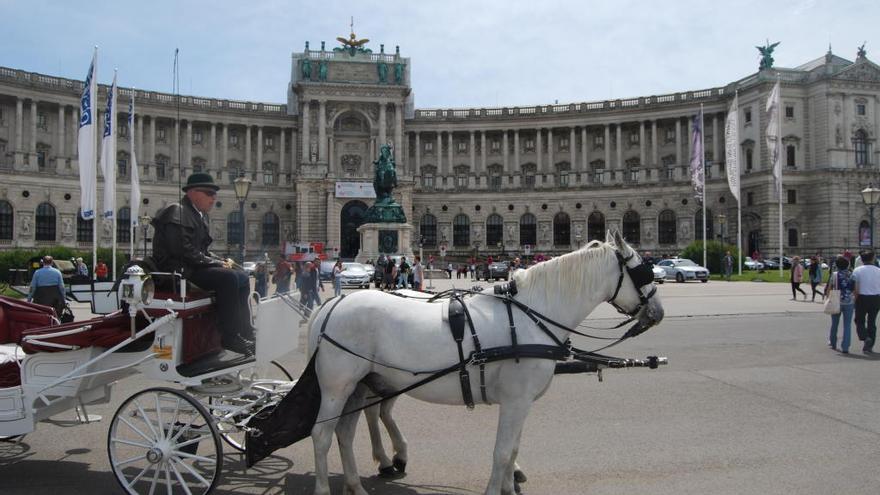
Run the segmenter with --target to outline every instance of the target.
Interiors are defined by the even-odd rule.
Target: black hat
[[[214,183],[213,177],[207,173],[200,172],[198,173],[193,173],[188,177],[186,185],[181,188],[185,192],[192,188],[196,188],[198,187],[212,189],[216,191],[220,189],[220,187]]]

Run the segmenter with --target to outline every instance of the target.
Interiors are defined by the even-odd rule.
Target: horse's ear
[[[614,244],[615,241],[613,235],[611,228],[606,231],[606,238],[605,242],[609,244]]]
[[[624,249],[627,244],[625,242],[619,230],[614,229],[610,231],[610,235],[612,236],[614,245],[619,249]]]

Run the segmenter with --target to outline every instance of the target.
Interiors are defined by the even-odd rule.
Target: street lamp
[[[246,230],[244,210],[244,205],[250,190],[251,184],[251,180],[245,177],[243,172],[233,181],[235,196],[239,203],[239,209],[241,225],[241,234],[240,243],[239,262],[243,265],[244,261],[245,241],[246,237],[245,236]]]
[[[870,224],[870,246],[873,251],[874,244],[874,209],[880,201],[880,189],[876,188],[872,185],[870,185],[860,192],[864,203],[869,208]]]
[[[806,250],[806,243],[808,235],[808,233],[807,232],[803,232],[801,233],[802,239],[802,246],[803,250],[805,253],[809,251]]]
[[[140,224],[143,230],[143,239],[144,247],[143,258],[147,258],[147,253],[148,245],[147,247],[148,239],[148,231],[151,220],[151,217],[147,215],[142,215],[139,219]]]
[[[726,216],[723,214],[718,214],[716,217],[719,224],[719,232],[722,246],[724,243],[724,227],[726,219]]]

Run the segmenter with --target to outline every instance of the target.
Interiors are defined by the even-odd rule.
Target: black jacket
[[[196,269],[212,266],[222,266],[222,260],[212,254],[208,249],[212,241],[207,224],[188,198],[184,197],[180,203],[171,204],[158,212],[152,223],[155,230],[153,241],[153,259],[158,269],[167,272],[177,271],[187,277]]]

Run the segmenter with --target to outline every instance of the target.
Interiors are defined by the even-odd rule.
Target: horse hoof
[[[391,479],[397,477],[397,473],[394,466],[389,466],[385,467],[380,467],[378,476],[381,478]]]
[[[514,481],[517,483],[524,483],[528,480],[524,472],[520,470],[515,470],[514,475]]]
[[[406,461],[395,458],[394,460],[393,458],[393,468],[399,473],[405,473],[406,471],[406,467],[407,463]]]
[[[514,492],[517,494],[522,494],[522,492],[519,481],[518,483],[516,480],[514,483]]]

